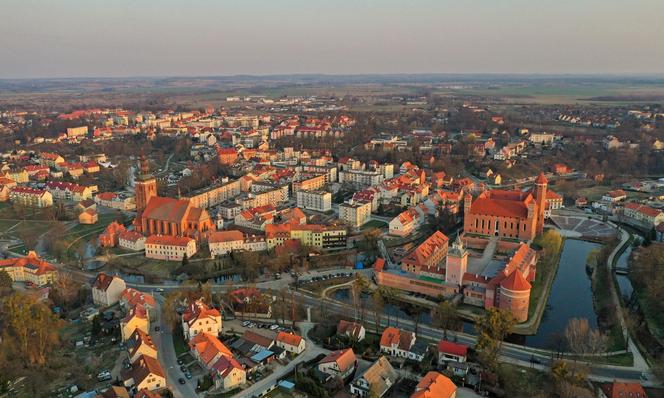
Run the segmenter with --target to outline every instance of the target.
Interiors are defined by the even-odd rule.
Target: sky
[[[300,74],[485,73],[564,74],[664,74],[664,0],[419,0],[404,1],[382,0],[181,0],[0,0],[0,78],[189,76]]]

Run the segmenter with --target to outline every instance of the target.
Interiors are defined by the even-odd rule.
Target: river
[[[594,248],[600,248],[599,244],[573,239],[566,239],[564,245],[559,266],[550,293],[547,305],[537,334],[530,336],[512,336],[508,340],[517,343],[540,348],[550,348],[553,337],[557,334],[563,334],[569,320],[573,318],[586,318],[592,328],[597,328],[597,319],[594,311],[591,281],[585,269],[587,256]],[[394,318],[413,320],[408,314],[397,306],[385,304],[385,312],[392,316],[392,324],[396,323]],[[338,300],[350,303],[349,289],[342,289],[334,292],[333,297]],[[431,314],[427,312],[420,316],[420,322],[424,324],[431,324]],[[462,331],[468,333],[475,333],[472,323],[465,323]],[[363,296],[364,301],[369,297]]]

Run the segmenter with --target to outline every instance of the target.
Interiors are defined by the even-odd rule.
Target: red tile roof
[[[612,383],[603,384],[601,387],[603,391],[608,398],[646,398],[648,397],[645,391],[641,385],[637,383],[627,383],[615,381]]]
[[[451,342],[445,340],[441,340],[438,345],[438,351],[442,353],[446,353],[465,357],[467,354],[468,346]]]
[[[157,235],[152,235],[146,238],[146,245],[150,244],[155,245],[177,246],[182,247],[186,247],[194,239],[187,237],[179,236]]]
[[[208,243],[217,243],[237,241],[244,241],[244,235],[241,231],[237,230],[229,230],[227,231],[214,231],[209,233],[208,238]]]
[[[524,277],[521,271],[516,268],[511,274],[501,281],[500,285],[502,289],[513,291],[527,291],[531,289],[531,285]]]
[[[436,231],[414,250],[405,257],[402,261],[407,263],[414,264],[418,266],[422,266],[426,264],[426,260],[435,252],[445,248],[448,244],[448,237],[439,231]]]
[[[429,371],[420,381],[417,385],[415,391],[411,396],[411,398],[449,398],[455,395],[457,388],[455,384],[447,377],[435,371]]]
[[[536,180],[535,179],[535,184],[541,185],[549,183],[543,172],[540,172],[540,173]]]
[[[0,260],[0,270],[4,267],[22,267],[32,272],[36,275],[42,275],[51,272],[55,272],[56,268],[51,264],[43,260],[37,256],[36,252],[30,251],[27,256],[19,258],[9,258]]]
[[[279,332],[276,337],[276,341],[296,347],[300,345],[301,341],[303,340],[301,336],[289,333],[283,332]]]
[[[355,365],[356,357],[351,347],[347,349],[334,351],[329,354],[318,363],[320,364],[324,363],[337,362],[340,372],[343,373],[350,368]]]

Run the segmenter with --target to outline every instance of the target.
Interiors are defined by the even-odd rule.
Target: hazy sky
[[[664,0],[439,0],[435,1],[347,0],[235,0],[231,1],[173,0],[0,0],[0,78],[29,77],[82,77],[317,73],[340,74],[385,73],[664,73]]]

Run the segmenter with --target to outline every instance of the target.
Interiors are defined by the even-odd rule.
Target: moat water
[[[546,308],[541,321],[537,334],[530,336],[512,335],[508,340],[512,342],[540,348],[550,348],[555,340],[555,335],[562,335],[570,319],[575,318],[586,318],[592,328],[597,327],[597,318],[593,306],[593,298],[590,278],[586,272],[586,261],[588,254],[594,249],[602,246],[598,244],[574,239],[567,239],[564,245],[557,273],[552,286]],[[400,306],[385,304],[385,313],[390,315],[392,325],[396,325],[399,319],[413,321],[413,316]],[[349,289],[342,289],[334,292],[333,297],[340,301],[351,303],[350,293]],[[431,324],[432,318],[430,312],[425,311],[419,315],[421,324]],[[463,326],[463,332],[474,334],[475,330],[472,323],[466,321]],[[369,302],[367,303],[368,313],[372,310]],[[369,300],[369,296],[363,295],[362,300]]]

